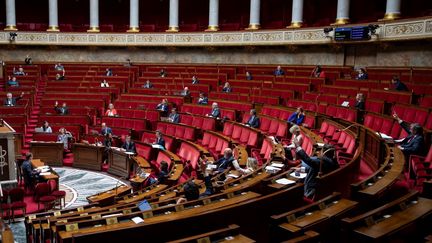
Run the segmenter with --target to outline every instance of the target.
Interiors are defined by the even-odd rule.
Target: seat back
[[[25,192],[23,188],[17,187],[19,188],[14,188],[11,190],[10,190],[8,194],[9,194],[10,201],[11,203],[16,202],[22,202],[24,200],[24,196]]]
[[[50,191],[51,193],[57,190],[57,183],[56,181],[51,179],[52,180],[48,180],[48,182],[47,182],[50,188]]]
[[[50,186],[46,183],[38,183],[35,188],[35,192],[34,193],[36,202],[37,201],[39,201],[39,198],[43,196],[49,195],[50,193]]]

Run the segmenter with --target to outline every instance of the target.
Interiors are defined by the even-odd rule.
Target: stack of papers
[[[295,184],[296,182],[292,180],[290,180],[286,178],[282,178],[277,180],[276,179],[276,183],[284,185]]]
[[[280,168],[284,167],[284,164],[280,163],[273,163],[269,166]]]
[[[386,134],[378,132],[376,132],[377,135],[386,140],[392,140],[394,139],[390,136],[389,136]]]
[[[233,174],[228,174],[227,177],[237,178],[240,176]]]
[[[142,223],[145,221],[140,217],[135,217],[131,219],[133,220],[132,221],[136,224]]]
[[[292,177],[302,179],[306,177],[307,173],[299,173],[299,175],[296,175],[296,172],[293,172],[289,175]]]
[[[43,172],[38,175],[44,176],[51,175],[51,172]]]
[[[271,166],[266,166],[265,168],[268,173],[276,173],[282,169],[277,167]]]

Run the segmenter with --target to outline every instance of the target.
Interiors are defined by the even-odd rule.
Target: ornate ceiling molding
[[[158,33],[80,33],[58,32],[25,32],[17,31],[18,35],[14,41],[9,41],[9,32],[4,31],[0,32],[0,44],[31,45],[101,46],[238,46],[271,45],[297,45],[320,44],[328,44],[335,43],[331,38],[327,38],[323,31],[323,27],[318,28],[291,29],[281,30],[270,30],[226,32]],[[412,19],[390,22],[383,22],[379,23],[380,28],[376,31],[378,35],[370,40],[362,42],[386,41],[409,40],[432,38],[432,18],[427,18],[423,19]]]

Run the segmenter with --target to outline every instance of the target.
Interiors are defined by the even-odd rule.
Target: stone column
[[[299,28],[302,26],[303,22],[303,6],[304,0],[293,0],[292,9],[292,18],[291,25],[287,27],[290,28]]]
[[[56,0],[49,0],[49,29],[48,27],[47,31],[59,31],[58,22],[58,1]]]
[[[218,31],[219,29],[219,0],[209,0],[209,25],[207,30],[205,31]]]
[[[401,0],[387,0],[386,7],[386,12],[384,17],[383,20],[394,20],[400,18],[401,12],[400,13],[401,5]]]
[[[169,29],[165,31],[170,32],[178,32],[179,30],[179,0],[170,0],[169,13]]]
[[[99,32],[99,11],[98,0],[90,0],[90,26],[89,30],[86,31],[88,32]]]
[[[139,0],[130,0],[130,19],[129,30],[126,32],[139,32]]]
[[[337,15],[335,25],[339,25],[348,24],[349,22],[349,10],[350,0],[338,0],[337,7]]]
[[[15,4],[15,0],[6,0],[6,28],[3,30],[8,30],[12,31],[17,30],[16,25],[16,15]]]
[[[249,27],[246,29],[249,30],[255,30],[260,29],[260,0],[251,0],[250,3],[250,20]]]

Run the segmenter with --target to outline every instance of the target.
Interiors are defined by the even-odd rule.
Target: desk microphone
[[[354,123],[342,129],[337,129],[334,131],[339,132],[345,131],[354,126],[358,126],[356,125],[358,124]]]

